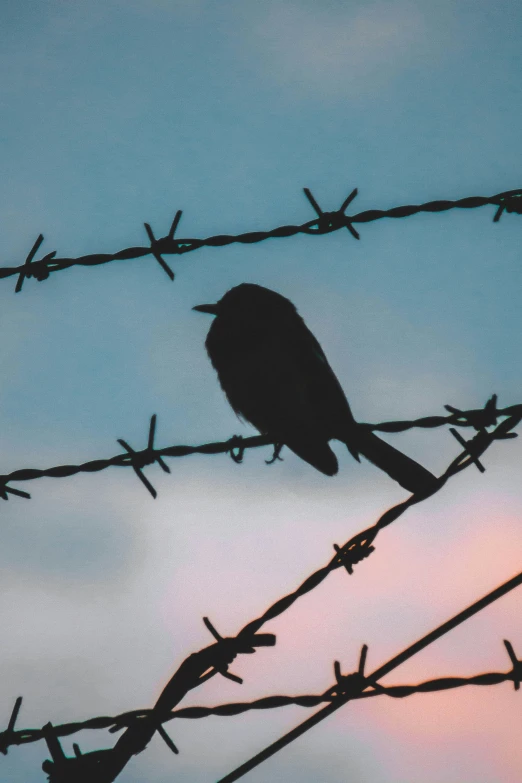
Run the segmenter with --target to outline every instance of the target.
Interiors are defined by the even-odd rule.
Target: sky
[[[522,187],[521,119],[522,9],[515,1],[355,2],[332,0],[179,0],[3,1],[0,5],[0,184],[1,266],[20,265],[40,232],[46,236],[39,255],[77,256],[146,244],[145,221],[164,236],[177,209],[184,210],[177,236],[200,237],[302,223],[315,217],[301,189],[308,186],[324,210],[336,209],[355,186],[360,190],[351,211],[481,195]],[[168,260],[177,276],[172,284],[152,257],[63,271],[14,293],[15,277],[0,281],[0,472],[81,462],[119,453],[118,437],[144,447],[151,414],[158,414],[157,445],[196,444],[256,433],[230,410],[203,349],[210,318],[191,310],[242,282],[257,282],[289,297],[317,336],[360,421],[385,421],[445,413],[443,405],[478,408],[495,392],[501,406],[522,403],[520,347],[521,217],[507,214],[493,224],[495,206],[362,224],[359,243],[346,231],[201,250]],[[207,615],[223,636],[232,635],[331,558],[333,543],[343,544],[406,494],[369,463],[358,464],[336,443],[340,472],[326,478],[285,449],[282,462],[266,467],[269,450],[251,450],[239,466],[225,455],[171,459],[169,476],[153,465],[145,471],[159,493],[154,501],[130,469],[18,483],[33,499],[11,498],[0,507],[0,612],[1,626],[0,726],[6,725],[17,695],[25,697],[17,726],[27,728],[150,707],[184,658],[213,641],[201,619]],[[341,569],[264,630],[277,634],[277,644],[233,663],[244,685],[216,677],[192,693],[180,706],[245,701],[267,695],[320,693],[332,685],[334,659],[346,673],[355,669],[362,644],[369,644],[369,671],[522,569],[522,509],[519,443],[495,443],[484,457],[485,474],[469,468],[378,536],[376,551],[349,576]],[[334,783],[518,783],[522,768],[520,694],[508,684],[349,704],[244,778],[255,783],[270,780]],[[120,776],[121,783],[217,780],[307,717],[310,711],[296,706],[241,716],[172,721],[168,729],[181,754],[174,756],[157,736]],[[392,685],[510,668],[502,638],[522,654],[521,593],[515,591],[427,649],[383,680]],[[439,475],[460,451],[447,430],[415,430],[389,440]],[[9,783],[39,783],[48,748],[41,742],[11,749],[1,760],[0,779]],[[110,747],[115,735],[91,731],[63,740],[64,751]]]

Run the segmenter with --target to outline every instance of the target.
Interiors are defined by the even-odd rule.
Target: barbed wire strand
[[[466,677],[445,676],[425,681],[415,685],[409,684],[382,686],[354,694],[352,700],[362,700],[383,695],[396,699],[402,699],[417,693],[433,693],[457,689],[468,685],[481,686],[494,686],[508,681],[513,682],[515,690],[519,690],[522,677],[522,661],[517,658],[512,645],[508,640],[503,640],[513,665],[511,669],[505,672],[488,672]],[[335,700],[334,685],[324,693],[298,696],[276,695],[263,697],[250,702],[233,702],[212,707],[206,706],[196,706],[181,708],[173,711],[162,719],[163,723],[176,719],[196,720],[212,716],[225,717],[234,717],[249,711],[277,709],[288,706],[300,706],[306,708],[312,708]],[[66,737],[85,730],[108,730],[119,731],[138,719],[150,716],[152,711],[148,709],[127,711],[116,716],[102,716],[53,726],[56,737]],[[45,739],[44,729],[23,729],[16,731],[11,730],[10,744],[20,746]],[[20,705],[22,700],[19,696],[15,705]]]
[[[276,644],[274,635],[255,633],[270,617],[280,615],[299,597],[315,587],[326,577],[316,572],[314,581],[306,580],[294,594],[278,601],[259,619],[250,623],[234,638],[223,638],[205,617],[205,622],[217,642],[186,659],[163,691],[153,710],[145,718],[135,719],[113,748],[82,754],[78,745],[74,745],[75,758],[67,758],[61,748],[55,728],[49,721],[41,730],[53,758],[42,765],[53,783],[91,781],[94,774],[99,783],[113,781],[132,756],[142,750],[157,730],[172,751],[178,753],[176,747],[162,726],[162,719],[173,700],[177,703],[188,691],[218,673],[238,682],[242,680],[227,669],[238,653],[254,653],[256,647]],[[301,226],[284,226],[269,232],[254,232],[235,236],[223,235],[202,240],[175,240],[174,235],[181,216],[178,210],[167,237],[156,239],[151,226],[144,224],[151,245],[147,248],[129,248],[113,255],[91,255],[74,259],[56,258],[56,250],[34,261],[44,236],[39,236],[22,266],[0,269],[0,278],[18,275],[15,291],[20,292],[26,278],[46,279],[51,272],[77,265],[91,266],[112,261],[152,255],[173,281],[174,276],[161,254],[179,254],[206,246],[223,246],[234,242],[251,243],[277,236],[290,236],[297,233],[322,234],[345,228],[358,240],[359,235],[352,224],[356,222],[368,222],[385,217],[404,217],[420,212],[439,212],[455,208],[473,208],[490,203],[498,206],[494,221],[498,221],[503,211],[522,213],[522,191],[509,191],[487,199],[480,197],[400,207],[389,210],[369,210],[350,217],[343,213],[358,191],[353,191],[337,212],[323,212],[308,189],[304,192],[318,215],[317,219]],[[465,449],[440,478],[437,488],[425,496],[416,495],[387,511],[374,526],[341,548],[335,545],[336,554],[329,570],[343,565],[350,574],[354,565],[373,551],[372,543],[380,529],[394,521],[411,505],[425,499],[443,486],[448,478],[471,464],[483,471],[479,458],[494,440],[516,437],[512,430],[522,418],[518,408],[490,434],[484,424],[476,425],[466,413],[448,406],[456,426],[473,426],[478,434],[467,443],[453,427],[450,431]],[[184,456],[190,453],[211,453],[228,452],[235,461],[241,461],[245,448],[269,444],[261,438],[243,439],[234,438],[226,443],[155,450],[153,445],[156,421],[155,415],[150,422],[148,448],[137,452],[123,439],[118,440],[127,453],[108,460],[95,460],[80,466],[61,466],[44,471],[24,470],[0,478],[0,495],[6,500],[10,494],[29,498],[28,493],[6,485],[13,480],[27,480],[45,475],[55,476],[100,470],[112,464],[131,467],[154,498],[155,490],[143,473],[144,466],[156,461],[166,473],[170,470],[161,458],[165,456]],[[345,702],[362,689],[363,681],[377,689],[376,683],[363,676],[367,648],[363,648],[358,673],[342,677],[336,663],[337,684],[331,694]],[[14,726],[22,703],[20,697],[16,702],[6,731],[1,734],[0,750],[5,753],[15,734]],[[396,432],[415,426],[441,426],[432,422],[435,417],[425,417],[424,424],[392,422],[372,426],[383,431]],[[386,666],[373,673],[373,679],[384,675]],[[280,452],[280,445],[274,444],[274,462]],[[291,733],[278,742],[287,745]],[[293,732],[303,733],[303,724]],[[317,722],[317,714],[308,721]]]
[[[505,420],[491,433],[481,431],[466,445],[468,449],[455,458],[438,480],[438,486],[428,494],[416,493],[384,512],[373,526],[357,534],[341,547],[334,544],[335,555],[328,564],[311,574],[296,590],[277,601],[258,618],[247,625],[242,632],[255,633],[269,620],[278,616],[288,609],[299,598],[314,589],[327,577],[330,572],[342,566],[351,574],[354,565],[369,556],[374,549],[373,544],[379,532],[399,518],[407,509],[439,491],[450,478],[475,463],[475,459],[481,456],[496,438],[504,439],[511,428],[517,425],[522,417],[522,413]]]
[[[379,531],[394,521],[412,505],[420,502],[430,495],[416,494],[386,511],[372,527],[358,534],[342,547],[334,546],[336,554],[328,564],[311,575],[293,592],[277,600],[257,619],[248,623],[235,637],[222,638],[208,619],[204,618],[205,624],[216,640],[215,644],[189,656],[181,665],[163,690],[149,717],[136,720],[125,732],[112,749],[82,755],[79,751],[74,758],[66,758],[61,750],[57,750],[58,739],[51,724],[45,724],[46,740],[53,760],[44,762],[44,769],[49,772],[51,783],[65,783],[69,780],[80,783],[82,771],[87,775],[86,782],[92,774],[95,765],[98,783],[112,783],[126,765],[132,756],[143,751],[157,730],[174,753],[178,750],[165,731],[158,728],[164,719],[189,691],[217,674],[241,683],[241,678],[229,672],[228,667],[238,654],[255,652],[255,647],[275,645],[274,634],[258,634],[259,629],[269,620],[281,615],[299,598],[317,587],[331,571],[342,566],[351,574],[354,565],[374,552],[373,543]],[[467,443],[465,451],[458,456],[439,479],[439,485],[430,494],[439,490],[450,477],[476,462],[495,439],[504,439],[510,435],[510,429],[518,424],[522,416],[520,412],[503,420],[492,433],[479,429],[475,437]],[[4,743],[8,742],[9,735],[0,737]]]
[[[75,757],[66,757],[57,738],[71,733],[72,724],[58,728],[47,722],[37,738],[33,729],[14,733],[14,722],[22,699],[18,699],[6,732],[1,735],[2,752],[7,752],[8,745],[34,741],[43,737],[47,742],[53,761],[45,761],[42,767],[48,773],[51,783],[91,783],[94,779],[99,783],[114,781],[132,755],[141,751],[157,730],[175,754],[179,752],[161,724],[177,716],[177,712],[159,710],[157,703],[154,709],[138,716],[133,715],[131,724],[114,748],[82,754],[78,745],[74,745]],[[358,698],[368,687],[384,695],[389,691],[376,682],[417,653],[522,583],[522,573],[520,573],[429,633],[368,675],[364,672],[368,648],[363,645],[357,671],[343,676],[338,661],[334,663],[336,683],[319,697],[329,704],[217,783],[231,783],[262,762],[352,699]],[[478,675],[477,684],[492,684],[509,679],[513,680],[515,689],[519,689],[522,672],[522,662],[518,660],[510,642],[504,641],[513,666],[512,672]],[[464,684],[469,684],[472,678],[439,678],[438,680],[416,686],[391,686],[390,691],[398,697],[410,695],[416,687],[421,691],[444,690]],[[186,659],[181,668],[203,653],[207,655],[211,647]],[[134,742],[139,738],[144,746],[128,745],[131,734]],[[237,641],[220,638],[220,643]],[[119,721],[111,730],[122,728]],[[131,715],[127,714],[121,717],[128,722]],[[185,708],[192,711],[206,708]],[[103,717],[97,720],[100,729]],[[84,727],[77,723],[76,731]],[[224,704],[221,709],[230,707]]]
[[[489,197],[467,197],[455,200],[437,200],[418,205],[404,205],[386,210],[372,209],[349,216],[344,213],[359,191],[355,188],[336,211],[323,211],[308,188],[303,191],[318,217],[300,225],[286,225],[267,231],[252,231],[236,235],[224,234],[203,238],[174,238],[183,212],[178,210],[166,236],[156,239],[150,224],[144,223],[150,245],[130,247],[111,254],[91,254],[74,258],[57,256],[55,250],[38,260],[33,260],[44,239],[43,234],[39,235],[23,264],[0,268],[0,279],[17,275],[15,293],[21,292],[25,279],[34,278],[40,281],[47,279],[52,273],[76,266],[95,266],[117,261],[136,259],[151,255],[173,282],[175,276],[162,255],[180,255],[205,247],[221,247],[236,243],[247,244],[257,243],[272,238],[284,238],[299,234],[322,235],[346,228],[354,238],[359,239],[359,234],[354,227],[353,223],[366,223],[385,218],[405,218],[422,212],[439,213],[454,209],[471,209],[489,205],[498,206],[493,221],[497,223],[504,211],[522,214],[522,189],[505,191]]]
[[[27,468],[0,475],[0,497],[7,501],[9,494],[29,499],[31,494],[7,485],[11,482],[28,481],[43,477],[62,478],[69,477],[83,472],[88,473],[98,472],[114,466],[119,467],[131,467],[153,498],[157,498],[157,492],[142,471],[145,466],[158,463],[164,472],[170,473],[170,468],[163,462],[166,457],[183,457],[195,454],[203,454],[210,455],[228,453],[236,463],[241,463],[247,449],[270,445],[274,447],[274,455],[266,464],[270,464],[278,458],[281,448],[268,436],[254,436],[246,438],[236,435],[226,441],[209,443],[197,446],[176,445],[158,449],[154,447],[157,418],[155,413],[150,420],[147,447],[141,450],[136,450],[123,439],[117,440],[126,451],[110,458],[98,459],[75,465],[68,464],[44,469]],[[447,416],[428,416],[413,420],[392,421],[378,424],[360,423],[360,427],[382,432],[393,433],[403,432],[413,428],[434,428],[450,424],[461,427],[472,427],[478,432],[496,424],[499,417],[522,417],[522,404],[514,405],[501,409],[496,409],[497,395],[493,395],[483,408],[464,411],[449,405],[444,406],[451,413]],[[508,437],[516,437],[516,433],[510,433]],[[458,438],[454,430],[450,430],[454,436]]]
[[[354,565],[370,555],[374,550],[373,543],[380,530],[393,522],[413,504],[423,501],[427,496],[419,493],[386,511],[372,527],[355,536],[341,548],[335,547],[336,553],[328,565],[320,569],[308,577],[295,591],[279,599],[273,604],[257,619],[248,623],[239,633],[236,638],[218,639],[218,643],[228,643],[227,653],[231,656],[235,653],[236,645],[252,638],[266,622],[282,614],[300,598],[318,586],[328,575],[331,571],[342,566],[351,574]],[[481,429],[467,445],[467,449],[453,461],[439,480],[439,486],[432,494],[443,486],[449,478],[474,463],[475,459],[481,456],[497,436],[502,439],[509,434],[510,429],[518,424],[522,416],[521,412],[517,415],[505,419],[491,434]],[[159,717],[170,712],[189,690],[217,673],[223,674],[223,668],[209,667],[210,671],[200,670],[200,680],[195,682],[195,672],[191,672],[192,677],[186,678],[182,668],[191,661],[192,655],[179,669],[165,688],[154,708]],[[139,727],[131,726],[121,738],[121,770],[130,756],[144,737],[147,743],[155,730],[149,727],[139,736]],[[125,741],[125,736],[129,737],[127,745]],[[107,779],[113,781],[114,776]]]
[[[334,701],[304,721],[282,737],[233,771],[220,779],[217,783],[232,783],[286,746],[330,715],[368,687],[379,689],[377,681],[432,643],[521,584],[522,584],[522,573],[520,573],[426,635],[381,666],[368,676],[364,675],[364,666],[367,648],[363,646],[358,671],[344,678],[345,682],[333,686],[333,693],[337,694]],[[520,676],[520,662],[517,661],[516,677],[519,682]]]

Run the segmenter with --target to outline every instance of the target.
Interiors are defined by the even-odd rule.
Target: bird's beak
[[[207,313],[213,315],[218,315],[218,303],[214,304],[204,304],[193,307],[192,309],[199,312]]]

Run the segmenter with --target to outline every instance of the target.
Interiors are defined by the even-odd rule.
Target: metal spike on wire
[[[8,723],[7,729],[0,733],[0,751],[3,755],[7,755],[9,746],[14,735],[15,726],[22,703],[22,698],[20,695],[16,700],[10,717]]]
[[[40,281],[45,279],[50,275],[46,264],[55,257],[56,251],[50,252],[37,262],[33,264],[33,259],[44,239],[43,235],[40,234],[34,244],[25,261],[24,265],[20,270],[14,293],[19,293],[22,289],[24,280],[29,277],[35,277]]]
[[[460,444],[463,447],[465,452],[470,458],[480,472],[484,473],[486,469],[482,464],[474,452],[473,443],[474,439],[466,441],[455,428],[451,427],[449,429],[450,432]]]
[[[317,224],[317,229],[318,233],[329,233],[334,230],[344,227],[350,232],[355,239],[360,239],[360,236],[353,226],[349,218],[344,214],[347,207],[356,196],[358,192],[358,188],[354,188],[338,210],[327,212],[323,211],[312,194],[309,188],[304,187],[303,190],[307,198],[319,217]]]
[[[494,222],[498,222],[503,212],[522,214],[522,194],[518,192],[513,192],[510,194],[506,194],[500,197],[498,209],[493,219]]]
[[[175,277],[174,273],[163,259],[159,250],[159,243],[156,239],[150,224],[145,222],[144,224],[150,243],[150,251],[156,260],[159,264],[164,270],[172,282]]]
[[[228,665],[237,655],[230,645],[226,646],[226,641],[235,641],[224,639],[215,628],[208,617],[203,617],[203,622],[214,638],[218,643],[225,654],[223,656],[223,661],[214,665],[214,668],[224,677],[239,684],[243,684],[243,679],[240,677],[228,671]]]
[[[0,483],[0,496],[2,499],[7,501],[9,498],[9,493],[19,497],[30,499],[31,495],[25,491],[10,487],[7,486],[7,483],[3,482],[5,483]]]
[[[520,690],[520,684],[522,677],[522,661],[518,659],[515,653],[512,645],[509,640],[503,640],[506,649],[510,658],[511,662],[513,666],[512,672],[514,688],[516,690]]]
[[[161,456],[154,448],[154,442],[157,416],[154,413],[151,418],[149,430],[148,443],[146,449],[136,452],[124,439],[118,439],[118,443],[129,453],[129,461],[135,473],[154,499],[157,497],[157,492],[142,471],[143,467],[157,462],[164,472],[170,473],[170,468],[166,465]]]

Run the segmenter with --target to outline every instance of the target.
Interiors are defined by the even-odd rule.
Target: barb
[[[108,749],[94,751],[83,755],[78,745],[74,744],[75,757],[66,757],[59,741],[56,729],[50,721],[42,728],[42,735],[46,742],[52,759],[43,762],[42,768],[48,775],[49,783],[84,783],[91,783],[95,780],[104,783],[104,765],[112,751]]]
[[[502,196],[499,201],[499,206],[494,218],[494,222],[498,222],[504,210],[510,213],[514,212],[518,214],[522,214],[522,199],[520,198],[521,194],[516,192],[510,192],[512,193],[507,193]]]
[[[331,703],[296,727],[264,750],[218,781],[218,783],[232,783],[303,734],[311,728],[371,686],[375,687],[374,683],[426,647],[522,583],[522,573],[520,573],[426,635],[378,668],[367,678],[358,671],[355,680],[350,680],[350,686],[344,691],[339,692],[337,684],[333,689],[337,696]]]
[[[130,454],[129,463],[132,467],[135,473],[154,499],[157,497],[157,492],[148,480],[143,473],[142,468],[147,465],[157,462],[164,472],[170,473],[170,469],[164,462],[160,453],[155,451],[154,443],[157,417],[154,413],[151,418],[149,429],[148,443],[146,449],[136,452],[124,439],[118,439],[118,443]]]
[[[7,755],[9,745],[14,743],[15,730],[14,730],[16,722],[22,703],[22,697],[17,697],[9,720],[7,729],[0,734],[0,751],[3,755]]]
[[[14,275],[18,276],[15,292],[20,292],[25,278],[33,277],[40,281],[46,279],[52,273],[76,266],[94,266],[140,258],[151,255],[174,281],[174,273],[163,259],[163,255],[179,255],[196,250],[204,246],[221,247],[235,243],[250,244],[270,239],[294,236],[301,233],[320,236],[345,228],[357,239],[361,238],[352,224],[370,222],[384,218],[405,218],[421,212],[439,213],[453,209],[471,209],[495,204],[498,208],[493,220],[498,222],[503,211],[522,213],[522,189],[505,191],[489,197],[470,197],[453,200],[437,200],[418,205],[404,205],[386,210],[370,209],[351,216],[345,215],[345,210],[357,194],[357,189],[353,190],[338,210],[327,212],[323,211],[308,188],[304,188],[304,192],[318,217],[300,225],[286,225],[267,231],[252,231],[236,235],[222,234],[202,239],[192,238],[178,239],[174,237],[182,212],[178,210],[168,234],[156,240],[149,223],[144,223],[150,243],[148,247],[130,247],[111,254],[90,254],[76,258],[56,257],[56,250],[37,260],[33,260],[43,240],[41,233],[23,265],[0,268],[0,278],[7,278]]]
[[[22,291],[23,283],[26,277],[31,275],[30,265],[44,238],[42,234],[40,234],[34,244],[32,248],[27,256],[23,267],[19,274],[15,289],[15,293]]]
[[[212,442],[197,446],[177,445],[156,449],[154,445],[157,418],[155,413],[150,420],[147,448],[137,452],[123,439],[117,439],[126,452],[109,458],[93,460],[75,465],[68,464],[44,469],[29,468],[16,470],[8,474],[0,475],[0,497],[7,501],[9,494],[30,499],[28,492],[8,486],[12,482],[28,481],[43,477],[64,478],[84,472],[93,473],[112,467],[131,467],[154,499],[158,494],[143,472],[143,467],[157,462],[164,472],[170,473],[170,468],[163,462],[166,457],[183,457],[195,454],[228,454],[238,464],[242,462],[247,449],[269,446],[274,448],[273,456],[266,464],[272,464],[280,459],[281,444],[274,444],[269,436],[255,436],[244,438],[236,435],[226,441]],[[479,433],[470,442],[460,441],[465,447],[465,455],[473,457],[476,465],[483,442],[489,445],[492,441],[491,433],[487,433],[486,428],[495,425],[499,417],[504,419],[504,424],[495,431],[494,440],[503,440],[517,437],[511,430],[522,420],[522,404],[496,409],[497,396],[493,395],[483,408],[465,411],[445,405],[450,412],[449,416],[432,416],[415,419],[376,424],[360,423],[360,427],[383,432],[396,433],[415,428],[434,428],[450,424],[460,427],[472,427]]]
[[[158,246],[158,242],[155,237],[151,227],[149,223],[144,223],[145,228],[150,242],[150,251],[154,257],[167,274],[169,278],[173,281],[175,277],[174,273],[167,264],[162,257]],[[172,236],[173,238],[173,231]]]

